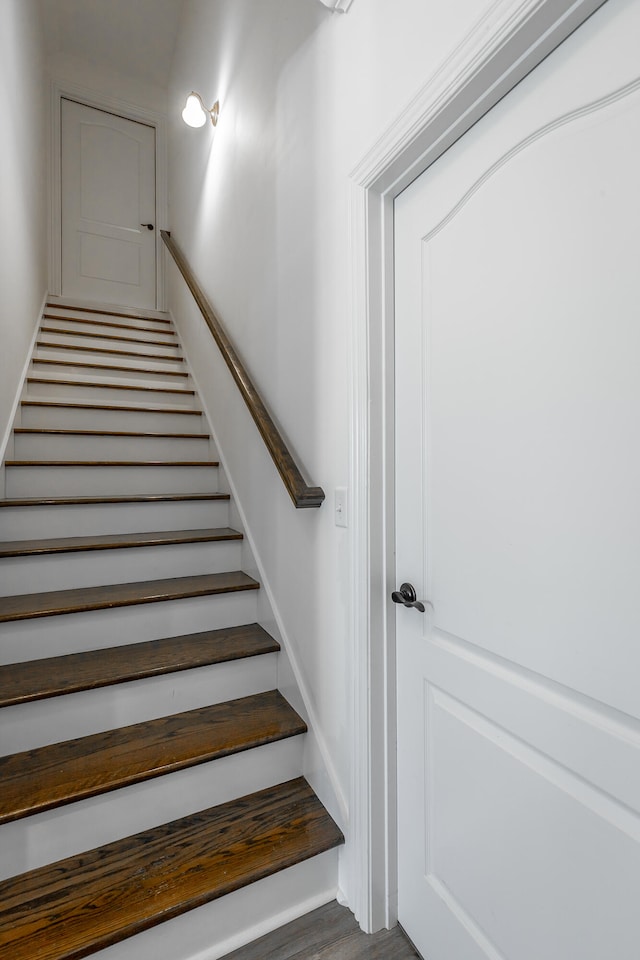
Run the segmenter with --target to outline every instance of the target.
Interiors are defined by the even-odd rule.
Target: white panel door
[[[61,102],[62,116],[62,296],[146,308],[156,308],[155,156],[155,131],[152,127],[63,98]]]
[[[427,960],[637,960],[640,956],[640,173],[640,2],[610,0],[396,201],[396,386],[397,582],[410,581],[427,609],[397,607],[399,920]]]

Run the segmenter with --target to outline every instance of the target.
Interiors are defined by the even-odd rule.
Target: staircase
[[[5,497],[0,503],[0,960],[69,960],[94,954],[105,960],[211,960],[334,896],[337,855],[343,837],[301,774],[305,723],[277,689],[279,644],[256,622],[259,583],[242,571],[243,537],[229,525],[230,499],[175,331],[167,315],[76,308],[55,303],[47,306],[37,341],[5,470]]]

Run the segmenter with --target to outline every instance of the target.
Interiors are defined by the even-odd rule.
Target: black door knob
[[[407,607],[413,607],[423,613],[425,612],[425,607],[423,603],[417,599],[415,589],[411,583],[403,583],[398,591],[393,591],[391,597],[394,603],[401,604]]]
[[[150,231],[154,229],[154,225],[150,223],[141,223],[140,226],[145,227]]]

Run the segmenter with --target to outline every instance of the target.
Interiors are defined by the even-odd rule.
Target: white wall
[[[125,74],[108,64],[91,61],[79,56],[65,53],[51,53],[48,58],[48,73],[63,87],[67,84],[79,87],[89,93],[106,96],[164,115],[166,111],[166,88],[140,78]]]
[[[352,672],[351,663],[348,532],[333,525],[333,489],[349,482],[349,367],[347,353],[350,292],[349,173],[488,6],[488,0],[355,0],[347,14],[332,13],[315,0],[186,0],[169,90],[170,156],[170,221],[173,235],[185,252],[313,484],[323,485],[328,499],[321,509],[296,512],[180,280],[173,271],[171,302],[208,405],[289,642],[307,688],[320,739],[326,744],[335,788],[348,808]],[[190,130],[179,119],[184,97],[193,88],[207,101],[221,100],[219,127]]]
[[[0,152],[0,397],[0,460],[2,455],[20,378],[46,289],[46,151],[45,88],[43,42],[37,0],[0,0],[0,127],[2,131],[2,148]]]
[[[54,0],[40,0],[44,20],[46,48],[50,72],[58,79],[87,87],[91,90],[162,114],[166,106],[166,88],[180,15],[182,0]]]

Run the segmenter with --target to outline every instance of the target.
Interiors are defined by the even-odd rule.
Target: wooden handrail
[[[326,495],[321,487],[308,485],[266,407],[216,314],[205,295],[181,250],[168,231],[162,230],[161,236],[192,294],[219,348],[264,441],[278,471],[296,508],[320,507]]]

